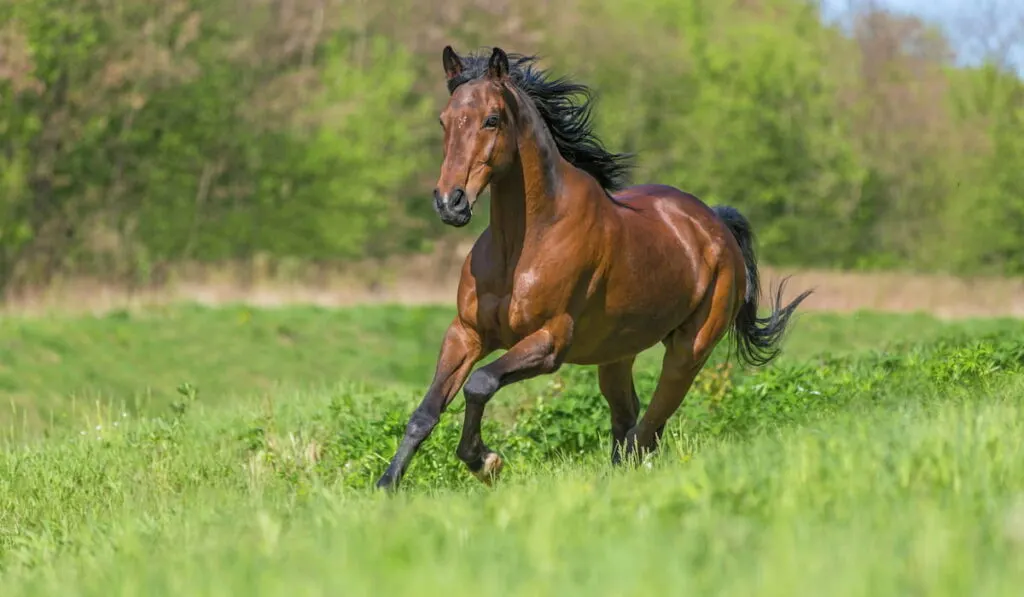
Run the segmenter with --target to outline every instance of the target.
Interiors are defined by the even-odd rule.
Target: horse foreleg
[[[404,436],[389,466],[377,483],[378,488],[392,489],[397,487],[411,460],[420,445],[431,433],[439,421],[441,415],[461,388],[473,366],[483,356],[479,334],[457,318],[449,327],[442,344],[433,380],[420,404],[412,414],[406,428]]]
[[[484,444],[481,437],[481,423],[486,404],[503,387],[516,382],[556,371],[560,365],[571,340],[572,322],[567,316],[554,320],[536,332],[526,337],[493,362],[475,371],[466,383],[464,389],[466,404],[463,429],[457,455],[482,482],[489,483],[499,473],[502,466],[501,458]]]

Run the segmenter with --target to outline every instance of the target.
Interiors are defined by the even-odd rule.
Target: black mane
[[[576,167],[592,175],[607,192],[620,189],[628,183],[628,176],[632,166],[632,155],[609,153],[594,133],[591,119],[592,93],[587,86],[573,82],[566,78],[548,79],[545,71],[533,67],[537,57],[517,54],[508,54],[509,66],[509,76],[514,85],[531,99],[548,128],[562,156]],[[448,93],[453,93],[460,85],[486,75],[490,53],[460,56],[464,68],[461,73],[448,81]],[[576,96],[581,96],[581,101],[577,101]]]

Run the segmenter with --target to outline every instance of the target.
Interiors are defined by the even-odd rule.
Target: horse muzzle
[[[465,191],[462,187],[456,187],[444,195],[436,188],[433,193],[434,201],[434,207],[440,218],[446,224],[455,227],[466,226],[472,217],[472,207]]]

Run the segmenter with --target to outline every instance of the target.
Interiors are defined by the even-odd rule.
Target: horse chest
[[[553,314],[554,305],[558,305],[557,292],[541,283],[533,272],[528,270],[515,276],[512,286],[501,298],[498,304],[498,318],[502,344],[511,345],[541,328]]]

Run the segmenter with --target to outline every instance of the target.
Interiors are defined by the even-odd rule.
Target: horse
[[[456,453],[474,475],[488,485],[498,476],[504,462],[480,437],[485,406],[503,386],[557,371],[563,364],[596,365],[600,390],[610,409],[613,465],[654,452],[666,426],[719,341],[731,330],[737,355],[750,366],[765,366],[781,353],[780,342],[795,308],[812,293],[809,289],[782,307],[783,278],[766,317],[759,317],[760,282],[751,224],[737,209],[726,206],[711,207],[694,195],[664,184],[626,185],[634,156],[609,152],[592,130],[592,90],[565,77],[553,78],[536,66],[537,56],[510,54],[501,49],[460,56],[448,45],[441,55],[449,97],[439,119],[443,132],[443,162],[433,196],[433,207],[443,223],[458,228],[468,225],[481,192],[490,187],[490,220],[464,261],[456,294],[457,312],[444,335],[431,384],[409,418],[401,443],[375,487],[388,490],[397,488],[414,455],[461,388],[465,398],[464,423]],[[660,376],[648,407],[638,421],[640,404],[632,376],[636,355],[660,342],[665,348]],[[472,372],[475,363],[501,349],[505,354]]]

